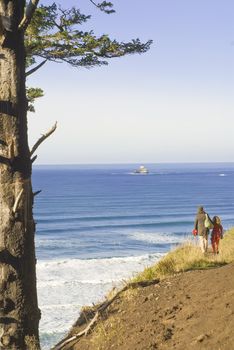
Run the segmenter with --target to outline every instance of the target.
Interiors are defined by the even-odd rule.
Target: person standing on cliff
[[[214,225],[211,236],[211,242],[214,255],[215,254],[219,254],[219,242],[223,237],[223,226],[222,226],[220,218],[218,216],[214,216],[213,220]]]
[[[208,242],[209,228],[208,228],[205,226],[206,216],[207,215],[202,206],[201,205],[198,209],[197,214],[195,220],[194,229],[197,230],[197,233],[199,237],[200,245],[201,249],[203,253],[207,252],[208,248]]]

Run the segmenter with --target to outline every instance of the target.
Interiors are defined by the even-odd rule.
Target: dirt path
[[[151,350],[155,349],[166,350],[174,349],[181,350],[234,350],[234,263],[221,268],[183,273],[152,286],[126,291],[110,306],[105,314],[95,327],[90,335],[82,338],[75,344],[71,344],[63,349],[84,350]],[[73,329],[74,333],[80,329]]]

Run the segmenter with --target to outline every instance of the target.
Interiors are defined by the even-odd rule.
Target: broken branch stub
[[[13,208],[13,213],[15,214],[17,210],[19,203],[23,193],[23,189],[21,189],[21,190],[16,198]]]
[[[46,139],[56,130],[57,126],[57,121],[52,128],[47,132],[41,136],[32,148],[32,150],[30,152],[30,156],[32,156],[35,152],[41,143]]]

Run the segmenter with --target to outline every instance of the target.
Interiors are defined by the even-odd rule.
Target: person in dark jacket
[[[198,209],[197,214],[195,220],[194,229],[197,230],[198,236],[199,236],[200,246],[203,253],[207,252],[208,248],[208,240],[209,228],[205,227],[206,213],[204,210],[204,209],[201,205]]]

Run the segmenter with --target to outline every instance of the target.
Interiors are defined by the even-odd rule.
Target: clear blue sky
[[[87,0],[71,1],[59,1],[64,6],[77,4],[83,12],[92,14],[92,18],[86,26],[99,34],[108,33],[114,38],[125,41],[138,37],[143,41],[150,39],[154,40],[151,50],[145,54],[111,60],[108,67],[90,69],[75,69],[63,64],[48,64],[30,78],[27,85],[43,87],[46,96],[36,103],[36,114],[29,115],[29,138],[31,146],[43,132],[50,128],[54,121],[58,120],[58,129],[54,135],[43,144],[38,152],[38,164],[87,163],[135,163],[227,161],[234,161],[234,105],[233,101],[234,89],[234,2],[230,0],[113,0],[117,13],[109,16],[96,10]],[[47,0],[40,3],[51,3]]]

